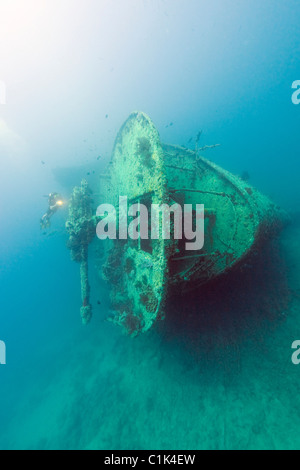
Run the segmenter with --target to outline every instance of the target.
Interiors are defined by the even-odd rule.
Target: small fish
[[[194,137],[191,137],[188,142],[188,144],[192,142],[193,138]]]
[[[42,163],[40,164],[45,165],[45,162],[43,161],[40,162]]]
[[[198,132],[196,139],[196,144],[198,144],[202,135],[203,131],[202,130]]]
[[[107,114],[106,113],[105,119],[108,119],[109,115]]]
[[[100,156],[98,156],[97,161],[98,161],[103,157]]]
[[[90,172],[89,173],[88,171],[87,176],[90,176]]]
[[[101,301],[98,300],[97,303],[99,305],[101,305]]]
[[[168,125],[171,127],[175,124],[172,122]]]

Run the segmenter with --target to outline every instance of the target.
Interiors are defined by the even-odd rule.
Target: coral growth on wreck
[[[136,156],[140,156],[142,163],[145,167],[152,168],[154,164],[154,161],[152,157],[152,148],[151,143],[148,138],[143,137],[138,139],[138,141],[136,151]]]

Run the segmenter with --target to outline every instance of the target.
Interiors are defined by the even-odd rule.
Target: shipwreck
[[[279,207],[244,180],[220,167],[203,157],[198,149],[192,150],[178,146],[163,144],[156,128],[150,118],[142,112],[134,112],[125,122],[117,135],[110,163],[105,174],[99,175],[100,204],[105,202],[119,209],[120,196],[126,196],[131,204],[140,204],[147,207],[178,204],[182,207],[194,207],[198,204],[204,205],[204,245],[198,250],[186,250],[187,242],[185,238],[145,237],[109,240],[105,244],[105,262],[100,262],[98,267],[110,289],[112,320],[132,336],[145,332],[166,315],[165,302],[174,289],[177,293],[190,291],[237,267],[246,260],[253,250],[259,249],[266,240],[277,235],[286,220],[286,214]],[[80,187],[74,188],[69,207],[69,219],[66,225],[70,237],[69,244],[73,259],[81,264],[82,302],[81,315],[84,323],[88,323],[92,315],[88,277],[88,246],[96,236],[96,227],[100,219],[92,205],[91,192],[84,180]],[[171,220],[171,231],[174,230],[174,220]],[[196,220],[196,210],[191,215]]]

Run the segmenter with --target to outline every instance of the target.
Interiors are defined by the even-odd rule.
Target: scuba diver
[[[63,201],[61,197],[58,193],[52,193],[48,195],[48,203],[49,207],[47,211],[43,216],[40,221],[40,225],[42,230],[49,228],[51,224],[50,221],[53,215],[57,212],[59,208],[63,206]]]

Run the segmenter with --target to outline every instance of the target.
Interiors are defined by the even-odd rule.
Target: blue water
[[[300,106],[292,104],[292,83],[299,78],[300,35],[299,30],[300,6],[298,0],[148,0],[70,0],[37,2],[33,0],[2,0],[0,8],[0,81],[5,84],[6,94],[0,105],[0,286],[1,292],[0,339],[6,343],[7,365],[0,365],[0,449],[299,449],[300,402],[299,395],[299,370],[291,361],[291,343],[300,336],[299,295],[300,266],[299,231],[299,136]],[[50,237],[42,234],[38,221],[48,206],[44,196],[55,190],[70,198],[71,179],[54,177],[53,169],[85,166],[100,173],[106,167],[118,129],[133,110],[145,111],[157,126],[163,142],[192,146],[199,131],[203,130],[202,145],[222,144],[204,155],[235,174],[249,173],[251,183],[292,214],[292,224],[250,270],[221,283],[216,292],[202,291],[201,296],[184,298],[180,304],[170,305],[170,316],[158,329],[134,340],[122,335],[118,328],[104,321],[109,314],[108,287],[97,279],[92,258],[90,263],[94,319],[86,329],[80,323],[79,266],[71,262],[64,225],[67,215],[65,208],[54,218]]]

